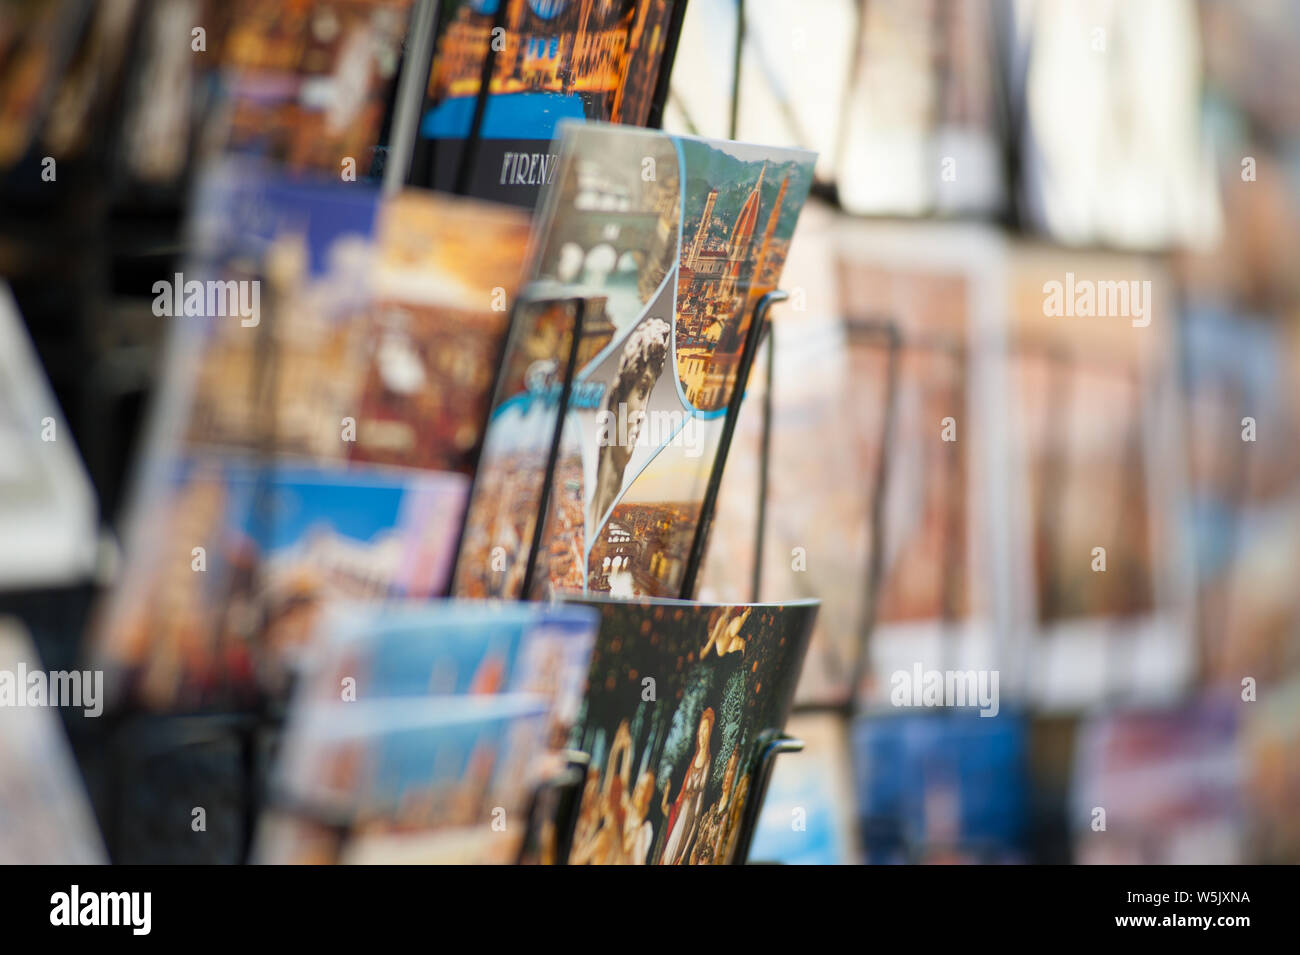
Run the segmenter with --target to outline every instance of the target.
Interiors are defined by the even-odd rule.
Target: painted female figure
[[[701,817],[711,761],[709,744],[715,719],[713,708],[706,708],[701,715],[697,733],[695,753],[689,764],[678,795],[669,813],[667,828],[668,834],[661,862],[666,865],[680,864],[688,858],[688,851]],[[666,799],[668,791],[666,784],[664,793]]]

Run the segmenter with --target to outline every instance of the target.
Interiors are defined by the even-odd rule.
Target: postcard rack
[[[763,404],[763,439],[759,463],[760,481],[753,591],[757,600],[766,514],[765,510],[772,413],[770,382],[774,367],[770,307],[789,298],[789,292],[774,288],[756,302],[726,412],[718,449],[714,458],[679,593],[680,599],[693,600],[704,558],[727,457],[754,362],[763,341],[768,341],[767,370],[769,381]],[[554,476],[575,374],[585,310],[578,299],[545,472],[528,548],[521,594],[525,600],[533,594],[541,546],[554,488]],[[416,130],[425,101],[424,85],[411,83],[398,91],[384,188],[423,181],[423,163],[415,157]],[[537,823],[536,815],[551,808],[558,839],[558,858],[567,859],[577,821],[585,773],[575,771],[584,754],[574,754],[567,774],[547,791],[538,790],[530,810],[530,828]],[[782,736],[762,748],[753,772],[754,788],[740,825],[734,857],[741,865],[746,859],[776,755],[802,749],[802,743]],[[481,141],[497,51],[492,45],[485,56],[470,125],[456,169],[454,193],[466,194]],[[412,22],[424,32],[420,44],[407,46],[413,69],[403,71],[422,79],[429,74],[439,13],[433,0],[419,0]],[[737,31],[730,100],[730,139],[736,138],[744,27],[744,2],[740,1],[737,14]],[[660,128],[669,91],[669,70],[659,71],[646,127]],[[681,31],[686,3],[675,4],[664,49],[665,62],[672,62]],[[497,4],[493,26],[503,28],[507,4]],[[510,325],[517,325],[521,312],[516,304]]]
[[[81,720],[70,728],[75,749],[95,768],[86,774],[112,859],[123,862],[248,862],[260,809],[283,802],[268,786],[268,767],[283,725],[283,713],[263,703],[229,704],[193,712],[118,710],[91,725]],[[91,361],[60,352],[60,375],[81,418],[103,421],[108,406],[117,412],[113,425],[135,416],[149,389],[148,362],[136,360],[128,369],[118,359],[129,350],[92,331],[120,317],[103,303],[130,299],[143,315],[147,278],[184,254],[180,236],[185,197],[196,175],[192,147],[180,177],[166,188],[147,189],[116,168],[110,199],[82,204],[82,179],[60,169],[59,198],[81,218],[90,209],[92,228],[83,230],[89,249],[77,274],[75,347]],[[381,149],[385,190],[416,179],[412,159],[440,10],[437,0],[416,0],[386,150]],[[758,299],[752,316],[679,596],[692,599],[705,556],[709,530],[747,382],[763,340],[769,341],[768,372],[773,370],[769,309],[789,295],[774,289]],[[801,749],[799,742],[782,736],[763,746],[752,775],[754,786],[738,835],[736,860],[744,861],[776,755]],[[108,442],[109,428],[94,428],[88,455],[106,511],[114,510],[121,483],[110,448],[132,444],[125,433]],[[465,192],[481,140],[490,84],[481,82],[456,179],[457,192]],[[561,798],[553,804],[571,839],[581,793],[578,754],[556,785]],[[539,516],[545,517],[580,338],[575,330]],[[22,233],[49,206],[44,191],[33,195],[32,207],[5,213],[5,224],[15,218],[14,235]],[[659,71],[646,126],[659,127],[668,95],[669,70]],[[155,321],[122,328],[153,352],[160,349]],[[665,61],[672,62],[686,4],[675,4],[664,51]],[[766,394],[761,476],[765,498],[770,437],[771,393]],[[314,807],[283,804],[286,809],[340,830],[343,823]],[[528,554],[528,575],[535,573],[541,530],[540,520]],[[72,370],[89,365],[99,371],[99,363],[113,365],[106,373],[79,380]],[[187,807],[179,817],[160,820],[161,805]],[[491,76],[495,51],[491,49],[484,63],[484,79]],[[756,532],[761,543],[766,515],[760,505]],[[735,87],[739,82],[740,44],[735,57]],[[507,3],[496,6],[497,23],[504,19]],[[533,802],[544,807],[540,791]],[[736,116],[733,86],[732,127]]]
[[[765,341],[768,345],[768,375],[773,371],[771,307],[789,298],[789,292],[777,288],[760,296],[754,308],[734,386],[728,402],[716,457],[711,467],[700,516],[679,598],[692,600],[706,549],[709,527],[717,501],[725,463],[757,353]],[[554,490],[554,475],[575,374],[585,312],[581,298],[576,300],[564,374],[560,382],[555,418],[527,556],[521,593],[525,599],[532,595],[550,501]],[[530,810],[530,830],[539,824],[538,814],[551,811],[559,848],[558,858],[566,858],[574,834],[585,773],[569,773],[568,777],[547,785],[534,796]],[[750,777],[756,781],[737,833],[733,861],[743,865],[751,844],[766,788],[778,754],[802,750],[802,742],[782,736],[762,747]],[[760,559],[765,517],[765,504],[772,411],[769,387],[763,401],[763,441],[759,466],[761,484],[756,530],[759,549],[755,561]],[[512,326],[521,321],[522,311],[517,303],[512,316]],[[756,563],[754,574],[756,588],[760,571]]]

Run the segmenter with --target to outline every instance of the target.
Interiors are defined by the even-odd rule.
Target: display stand
[[[296,802],[266,786],[265,736],[276,737],[283,723],[257,704],[246,709],[222,709],[188,714],[119,712],[104,727],[108,753],[112,753],[108,779],[106,836],[115,857],[129,849],[129,781],[123,768],[130,760],[167,759],[182,774],[195,746],[212,746],[240,772],[225,815],[238,821],[238,861],[249,862],[256,822],[264,805],[304,819],[334,832],[342,844],[349,822],[323,807]],[[438,3],[418,0],[413,10],[411,31],[394,104],[383,186],[387,193],[419,178],[423,171],[412,166],[439,23]],[[761,296],[755,305],[704,500],[680,595],[692,597],[704,555],[724,466],[757,350],[771,331],[769,309],[789,294],[778,289]],[[568,859],[586,776],[586,754],[572,754],[565,771],[533,793],[531,815],[551,807],[557,840],[557,859]],[[563,380],[533,538],[528,549],[523,595],[531,594],[553,489],[555,468],[577,365],[583,316],[580,300]],[[456,165],[455,192],[465,194],[471,181],[490,98],[497,51],[488,45],[469,131]],[[802,748],[787,740],[765,746],[751,777],[754,782],[740,831],[737,858],[744,859],[776,753]],[[668,70],[661,71],[651,106],[651,128],[659,126],[668,93]],[[679,37],[685,3],[675,6],[663,60],[669,63]],[[764,404],[765,420],[761,472],[765,497],[770,439],[771,391]],[[495,10],[494,24],[503,26],[508,5],[502,3]],[[180,254],[178,246],[165,249],[168,256]],[[768,369],[773,370],[773,354],[769,346]],[[264,323],[263,334],[269,337],[271,321]]]
[[[795,706],[794,713],[826,713],[847,725],[856,715],[858,695],[866,670],[869,640],[873,629],[883,569],[884,511],[892,437],[895,423],[902,338],[897,325],[890,320],[850,323],[846,329],[849,341],[881,347],[886,351],[886,381],[880,432],[875,436],[880,452],[877,457],[874,478],[866,486],[867,507],[872,525],[864,571],[862,611],[849,663],[848,695],[842,703]],[[746,862],[777,754],[803,750],[803,743],[785,736],[773,742],[761,754],[754,778],[763,787],[755,792],[757,801],[747,813],[743,828],[743,842],[738,842],[733,862],[739,864]],[[761,453],[759,514],[756,529],[757,551],[752,590],[753,600],[757,602],[761,593],[761,563],[767,501],[766,490],[770,456],[772,353],[769,345],[768,363],[769,369],[768,391],[764,404],[764,435]]]

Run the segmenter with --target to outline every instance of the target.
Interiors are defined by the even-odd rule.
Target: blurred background
[[[1300,275],[1300,2],[1201,0],[688,0],[662,124],[668,131],[816,149],[818,180],[791,247],[769,352],[759,358],[728,461],[699,599],[823,600],[790,731],[807,749],[781,758],[750,859],[792,862],[1300,862],[1300,555]],[[145,412],[165,372],[167,321],[152,314],[152,281],[179,270],[196,169],[256,133],[259,117],[231,107],[238,76],[297,55],[299,71],[333,69],[332,53],[276,45],[285,14],[342,18],[359,6],[391,12],[373,32],[383,79],[399,74],[409,3],[212,3],[205,0],[0,1],[0,271],[13,296],[0,331],[0,605],[7,633],[27,632],[48,668],[77,667],[94,606],[122,575],[124,503],[144,446]],[[84,780],[97,827],[114,861],[169,861],[179,852],[146,824],[150,802],[204,792],[212,825],[251,839],[239,778],[253,771],[247,750],[182,721],[148,725],[126,747],[104,745],[103,729],[65,711],[68,778]],[[997,673],[998,714],[898,704],[895,675],[939,670]],[[395,90],[388,81],[366,101],[368,135],[349,145],[365,179],[383,176]],[[311,168],[314,131],[306,122],[280,151],[293,168]],[[72,439],[51,456],[31,453],[32,420]],[[175,40],[205,23],[202,51]],[[0,738],[0,764],[25,755]]]

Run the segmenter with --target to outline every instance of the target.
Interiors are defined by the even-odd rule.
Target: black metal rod
[[[517,299],[516,304],[511,308],[506,332],[497,348],[493,367],[497,370],[491,401],[483,415],[471,466],[471,482],[462,511],[454,548],[452,570],[448,577],[443,596],[450,597],[456,593],[462,570],[460,565],[465,535],[475,499],[479,490],[480,468],[484,448],[494,412],[502,401],[507,397],[504,393],[505,364],[512,343],[519,332],[522,312]]]
[[[505,24],[508,0],[498,0],[497,6],[480,77],[480,85],[477,94],[470,128],[462,148],[454,189],[459,196],[468,194],[474,167],[477,161],[483,123],[488,101],[491,95],[491,82],[495,69],[497,51],[494,41],[496,37],[504,35]]]
[[[662,127],[663,116],[670,91],[671,70],[676,54],[688,0],[674,0],[673,7],[668,26],[663,51],[660,57],[655,89],[653,93],[645,124],[647,129],[658,129]]]
[[[744,0],[737,0],[735,46],[732,67],[732,89],[731,94],[728,138],[734,141],[738,135],[738,115],[742,66],[743,48],[745,33],[745,5]]]
[[[735,844],[730,865],[745,865],[761,814],[763,804],[775,764],[776,757],[781,754],[799,752],[804,749],[804,741],[785,735],[773,739],[763,748],[758,757],[751,778],[753,782],[735,839]]]
[[[586,299],[573,299],[573,320],[570,344],[565,373],[556,409],[556,419],[546,466],[543,473],[543,483],[538,496],[538,509],[529,547],[527,562],[521,588],[520,599],[528,600],[531,594],[536,565],[549,513],[549,505],[568,409],[581,341],[584,322]],[[588,570],[583,567],[584,576]]]
[[[756,304],[746,338],[744,349],[728,404],[723,427],[700,512],[699,519],[680,593],[682,599],[693,599],[697,579],[707,545],[709,529],[711,525],[722,478],[724,465],[734,433],[741,405],[770,308],[778,302],[788,299],[789,293],[778,288],[763,295]]]
[[[769,482],[775,359],[775,333],[770,321],[765,323],[764,337],[760,342],[760,348],[766,341],[766,379],[762,404],[762,429],[759,466],[759,477],[753,565],[751,581],[751,602],[757,603],[761,598],[766,529],[766,522]]]
[[[590,755],[580,750],[568,750],[567,755],[567,770],[570,775],[570,784],[562,790],[555,821],[556,837],[556,864],[567,865],[572,849],[581,810],[581,805],[590,764]]]

